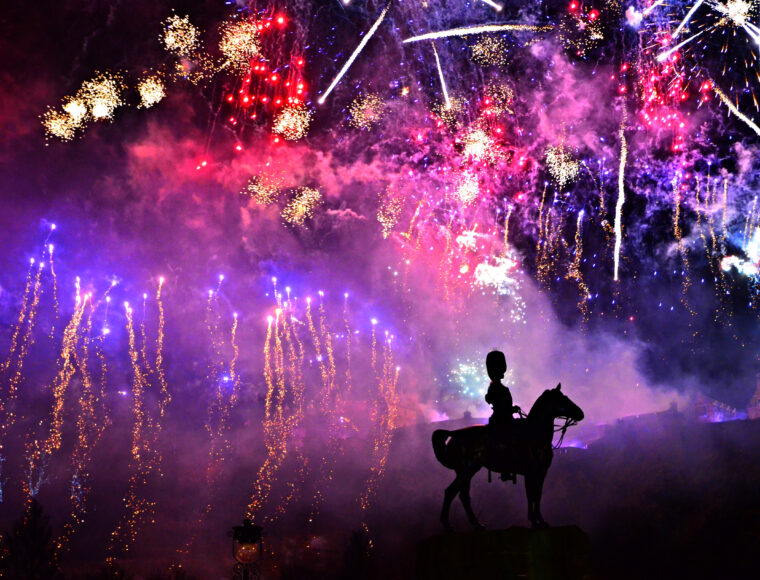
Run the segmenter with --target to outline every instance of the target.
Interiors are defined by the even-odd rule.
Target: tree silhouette
[[[14,523],[11,531],[2,537],[2,559],[0,566],[3,578],[10,580],[54,580],[61,577],[52,540],[52,531],[49,521],[49,517],[45,515],[40,504],[36,499],[32,499],[22,516]]]

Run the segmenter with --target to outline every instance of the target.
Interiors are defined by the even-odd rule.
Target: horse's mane
[[[530,410],[528,414],[528,418],[537,416],[545,409],[550,396],[552,391],[547,389],[537,398]]]

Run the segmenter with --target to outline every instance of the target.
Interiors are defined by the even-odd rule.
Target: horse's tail
[[[433,431],[432,438],[432,443],[435,456],[438,461],[444,466],[450,469],[454,468],[448,456],[446,447],[446,443],[452,433],[453,432],[441,429]]]

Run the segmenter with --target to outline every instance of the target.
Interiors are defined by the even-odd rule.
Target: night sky
[[[499,0],[500,12],[482,1],[451,0],[219,2],[9,2],[0,13],[0,249],[0,388],[2,392],[2,521],[11,524],[27,496],[37,496],[51,514],[55,537],[69,529],[70,562],[102,562],[107,555],[128,562],[135,545],[149,562],[181,561],[184,547],[215,553],[233,514],[249,513],[284,536],[301,525],[356,528],[373,506],[382,506],[381,486],[393,429],[471,414],[486,417],[484,355],[495,347],[505,352],[510,370],[505,380],[523,409],[559,380],[592,425],[665,409],[673,402],[686,409],[697,394],[717,400],[729,414],[743,413],[757,386],[760,237],[757,191],[757,61],[753,23],[760,18],[759,2],[709,1],[685,21],[692,2],[591,2]],[[416,35],[480,25],[520,25],[507,29],[416,41]],[[354,439],[372,448],[364,463],[342,473]],[[374,23],[377,29],[329,95],[328,89]],[[160,550],[151,541],[188,520],[194,521]],[[337,516],[338,472],[341,498],[351,506]]]

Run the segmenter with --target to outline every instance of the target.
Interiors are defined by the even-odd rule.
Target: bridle
[[[554,423],[553,428],[553,433],[562,432],[557,443],[551,446],[555,449],[560,448],[564,439],[566,432],[568,428],[578,424],[578,421],[565,416],[559,416],[554,419],[559,419],[564,421],[564,423]],[[520,409],[519,414],[522,419],[527,419],[528,415]]]
[[[553,445],[553,448],[556,449],[560,448],[565,436],[567,428],[571,427],[579,423],[575,420],[568,417],[557,417],[557,419],[564,420],[564,424],[559,424],[559,425],[555,422],[553,432],[561,432],[559,439],[555,445]]]

